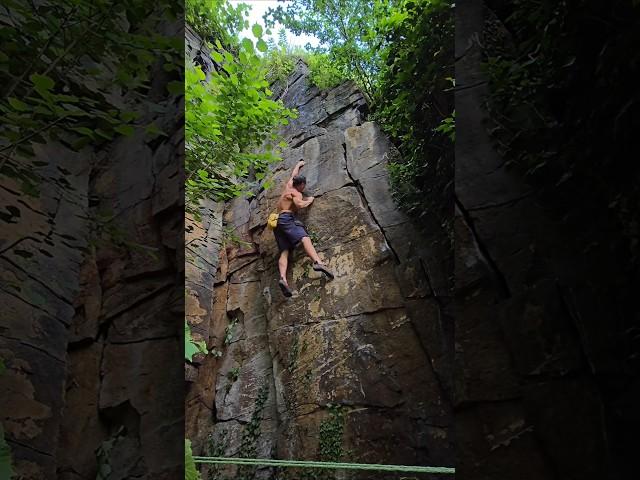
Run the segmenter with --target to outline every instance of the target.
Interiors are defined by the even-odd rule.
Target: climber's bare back
[[[277,203],[277,207],[279,212],[283,212],[287,211],[292,212],[296,212],[297,208],[294,202],[294,197],[302,198],[302,194],[297,190],[287,184],[284,189]]]

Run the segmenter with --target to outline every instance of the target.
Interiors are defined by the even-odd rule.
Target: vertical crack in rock
[[[511,292],[506,278],[499,268],[489,252],[488,249],[478,234],[471,216],[459,199],[457,195],[454,194],[455,204],[461,214],[465,224],[472,234],[476,246],[482,258],[493,274],[500,291],[504,298],[511,298]]]
[[[400,264],[401,262],[400,258],[396,251],[391,244],[384,229],[376,217],[367,199],[359,179],[355,179],[352,175],[349,170],[347,158],[346,144],[344,141],[342,144],[345,166],[345,170],[351,181],[356,188],[363,204],[365,205],[371,217],[384,237],[386,245],[393,254],[396,264]]]

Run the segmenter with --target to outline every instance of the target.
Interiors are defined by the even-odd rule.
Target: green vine
[[[231,341],[232,343],[235,328],[238,323],[238,319],[234,318],[225,328],[225,334],[224,338],[223,343],[225,346],[230,345]]]
[[[230,245],[234,245],[240,247],[252,247],[253,244],[242,239],[235,231],[233,226],[228,227],[223,227],[223,244],[226,246]]]
[[[269,388],[265,383],[259,390],[256,398],[254,411],[249,422],[245,427],[242,436],[238,456],[241,458],[256,458],[257,452],[257,443],[261,434],[261,430],[262,414],[268,398]],[[254,480],[257,467],[249,466],[240,466],[235,477],[236,480]]]
[[[232,387],[234,383],[238,380],[240,372],[240,368],[241,367],[237,366],[227,372],[226,379],[227,377],[227,385],[226,383],[225,389],[226,393],[228,393]]]
[[[342,446],[343,433],[344,433],[345,418],[344,414],[345,410],[345,406],[328,404],[329,418],[322,421],[320,425],[319,434],[319,456],[321,461],[338,462],[342,459],[344,452]]]
[[[299,345],[298,336],[296,335],[290,349],[288,359],[287,371],[291,374],[295,371],[296,365],[299,353]]]
[[[343,461],[348,452],[343,449],[343,439],[345,423],[345,407],[341,405],[328,404],[327,408],[329,416],[320,423],[319,432],[318,457],[320,461],[333,462],[338,462]],[[288,478],[292,480],[330,480],[335,478],[335,472],[330,470],[323,470],[305,469],[295,473],[293,470],[281,472],[284,478]]]
[[[212,434],[208,434],[208,442],[206,446],[206,450],[207,456],[216,457],[221,457],[225,456],[227,444],[227,429],[222,429],[219,440],[216,440]],[[207,465],[207,480],[222,480],[221,474],[222,466],[215,464]]]

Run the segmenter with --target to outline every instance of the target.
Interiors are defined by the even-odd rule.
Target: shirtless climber
[[[277,224],[274,232],[280,253],[278,264],[280,276],[279,285],[285,297],[291,297],[292,293],[286,280],[289,253],[301,242],[307,255],[313,260],[313,270],[323,272],[329,279],[333,279],[334,275],[321,261],[302,222],[295,218],[294,212],[300,209],[308,207],[314,201],[314,197],[303,198],[302,194],[306,185],[306,178],[298,173],[306,162],[300,160],[295,167],[290,178],[285,186],[277,204],[279,214]]]

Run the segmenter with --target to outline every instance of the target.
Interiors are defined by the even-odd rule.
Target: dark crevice
[[[151,337],[135,340],[125,341],[109,341],[109,344],[114,345],[123,345],[143,343],[145,342],[172,339],[178,339],[179,337],[175,335],[167,335],[163,336]]]
[[[295,138],[299,137],[303,137],[300,141],[299,139],[287,147],[293,149],[299,148],[311,140],[317,138],[324,136],[326,134],[314,135],[310,137],[304,137],[305,135],[307,132],[302,133],[302,134],[292,137],[291,141],[293,142]],[[276,171],[278,170],[273,170]]]
[[[48,291],[55,297],[62,302],[69,306],[73,306],[71,302],[60,294],[56,292],[50,287],[48,285],[29,273],[20,266],[14,262],[10,260],[5,256],[0,256],[0,259],[4,260],[20,271],[24,274],[30,279],[34,281]]]
[[[456,93],[461,91],[466,90],[480,86],[486,85],[489,83],[485,80],[481,81],[480,81],[467,85],[460,85],[455,87],[454,90]]]
[[[53,457],[53,454],[40,450],[31,445],[30,445],[23,443],[11,438],[6,438],[7,443],[10,445],[17,445],[21,447],[42,455],[49,457]]]
[[[31,343],[26,342],[17,338],[5,335],[0,334],[0,337],[15,341],[24,346],[38,351],[42,353],[46,356],[61,364],[65,364],[65,360],[61,358],[57,357],[48,351]]]
[[[331,323],[349,319],[356,317],[360,317],[388,311],[399,310],[405,309],[405,305],[397,305],[393,306],[388,306],[379,308],[372,310],[366,310],[361,312],[341,315],[337,314],[329,317],[317,317],[316,321],[302,323],[281,325],[270,330],[274,332],[284,328],[290,328],[295,329],[308,327],[314,325]]]
[[[537,192],[535,191],[530,191],[525,194],[512,199],[507,200],[502,202],[481,205],[476,207],[472,207],[467,210],[468,212],[472,212],[490,209],[492,208],[507,207],[513,206],[522,200],[529,198]]]
[[[65,322],[65,321],[59,318],[52,313],[46,310],[35,304],[29,302],[14,292],[7,290],[3,288],[0,288],[0,292],[1,291],[19,300],[24,303],[30,307],[35,309],[43,313],[48,317],[53,319],[59,322],[66,328],[69,326],[69,322]]]
[[[561,303],[566,315],[570,320],[570,324],[573,328],[578,341],[576,342],[579,346],[580,355],[585,365],[588,365],[591,373],[595,375],[596,371],[596,368],[586,350],[588,342],[585,333],[581,317],[572,294],[571,288],[556,284]]]
[[[0,251],[0,255],[4,254],[6,252],[26,240],[31,240],[37,243],[42,243],[42,241],[34,237],[28,236],[20,238]]]
[[[165,291],[175,289],[174,282],[161,286],[137,299],[136,301],[126,306],[120,310],[117,310],[107,317],[103,318],[103,322],[108,322],[117,317],[122,315],[127,312],[133,309],[154,298]]]
[[[354,108],[354,104],[357,103],[353,101],[333,112],[330,114],[325,110],[328,116],[313,124],[317,126],[322,128],[326,128],[326,126],[332,122],[346,111],[350,109]]]
[[[491,256],[486,246],[478,234],[475,228],[474,222],[469,212],[465,208],[455,193],[454,195],[455,204],[461,214],[465,224],[472,234],[476,246],[486,264],[487,264],[493,273],[501,294],[506,298],[511,298],[511,293],[506,278],[498,267],[496,262]]]
[[[70,342],[67,345],[67,352],[69,353],[87,348],[95,344],[96,342],[96,338],[91,337],[87,337],[76,341]]]

